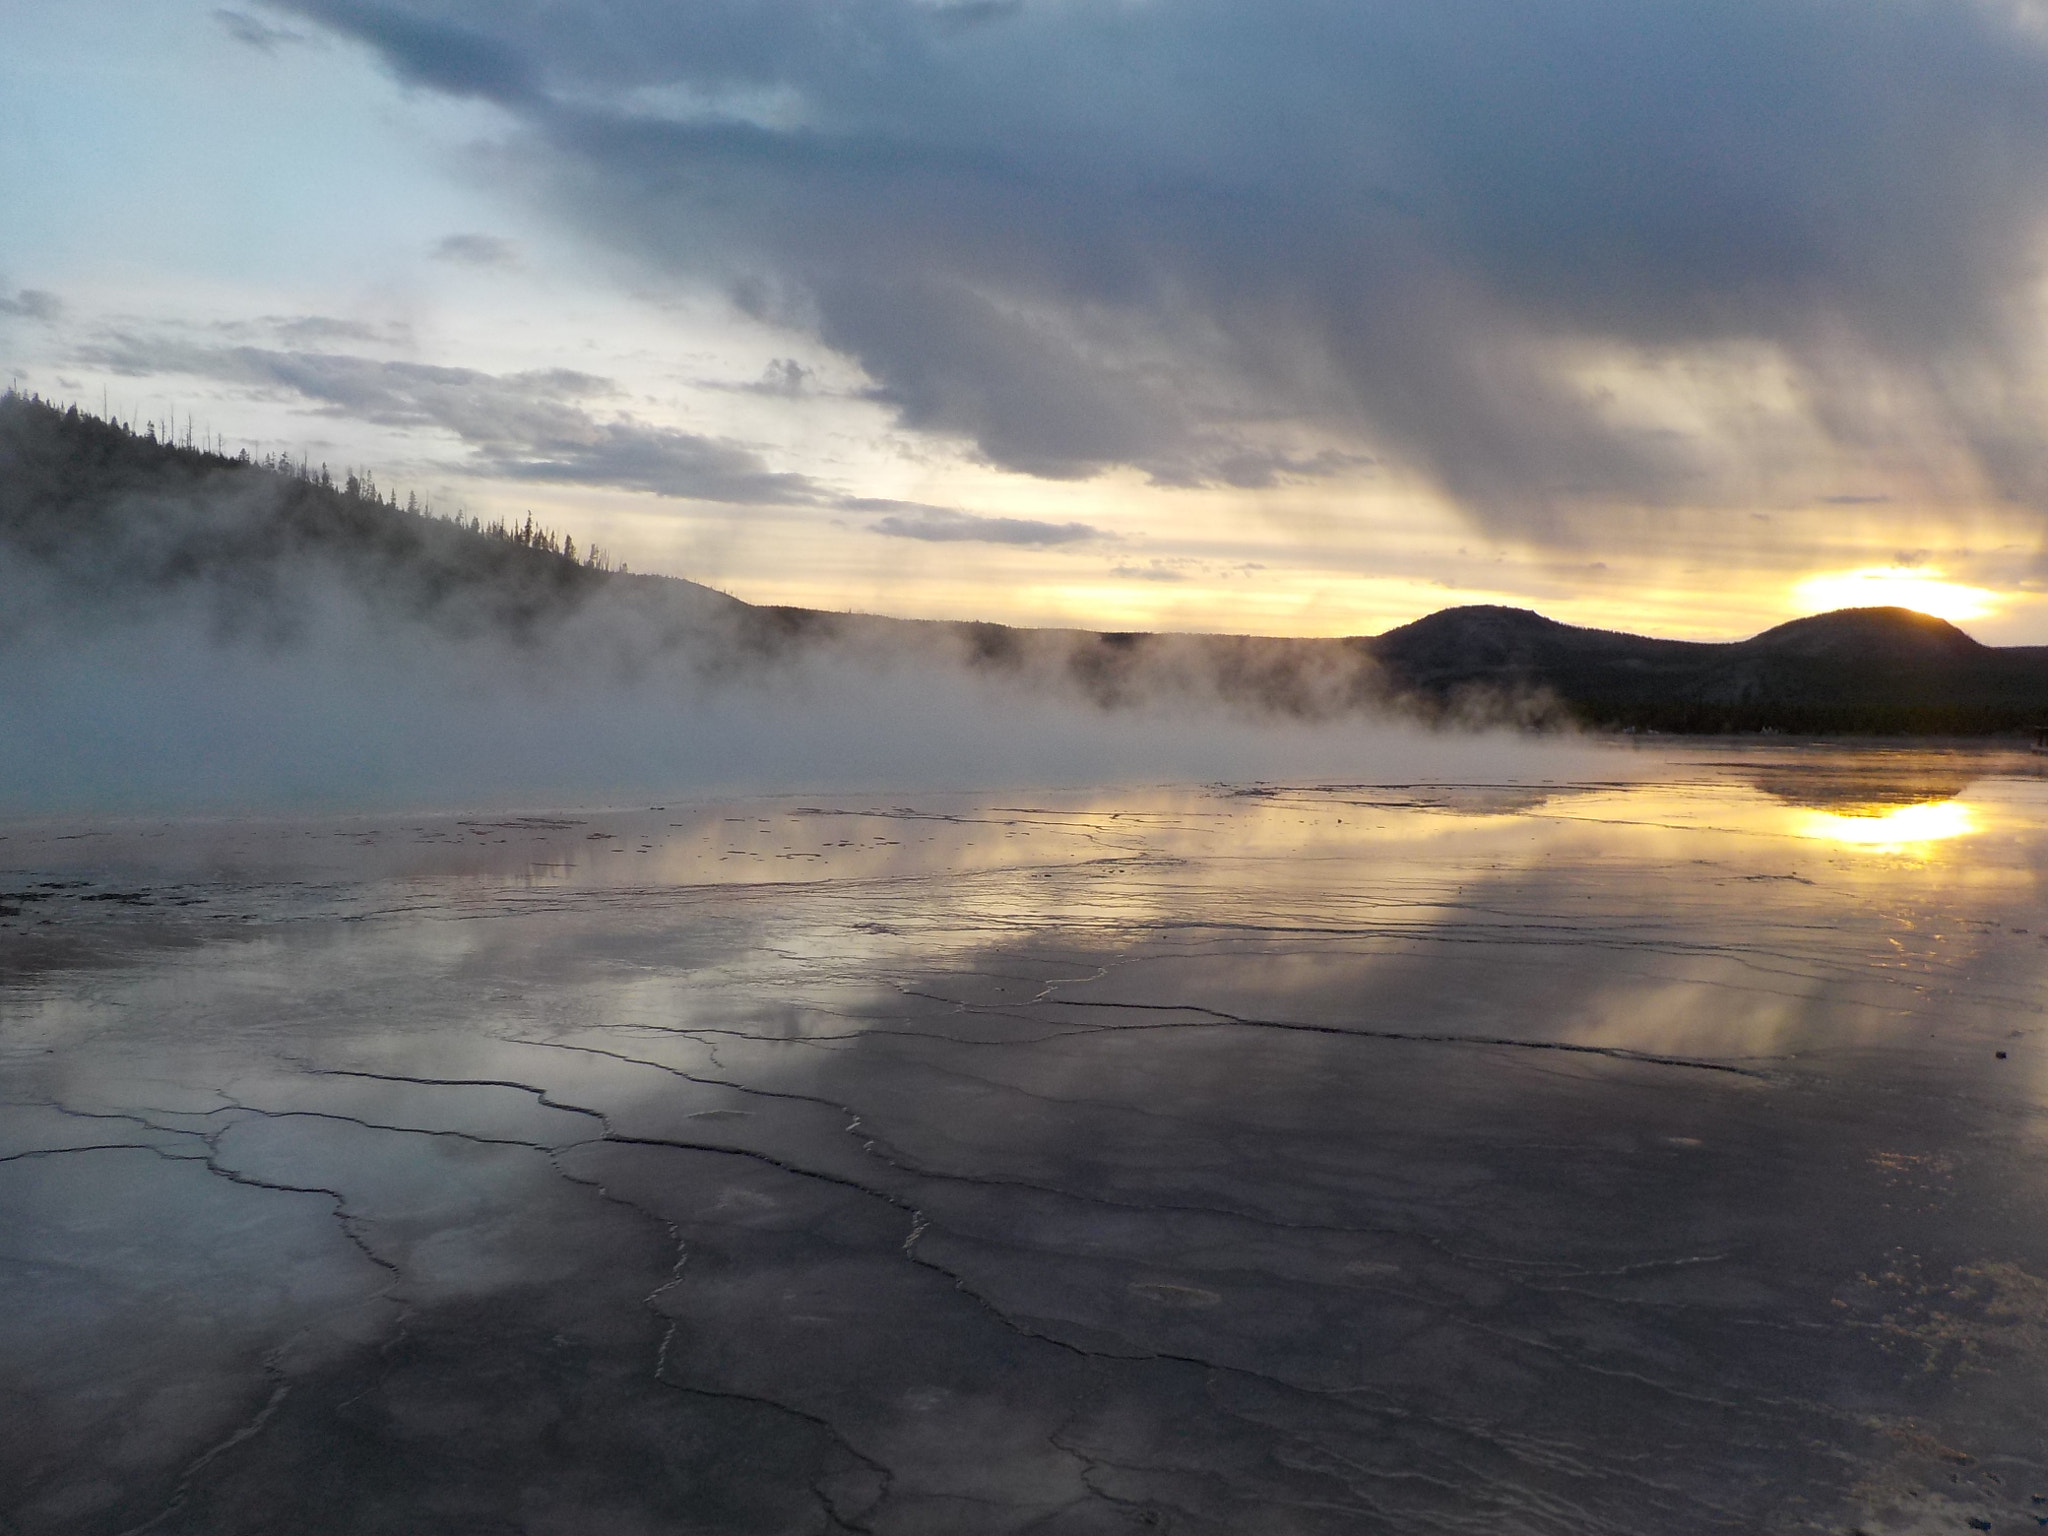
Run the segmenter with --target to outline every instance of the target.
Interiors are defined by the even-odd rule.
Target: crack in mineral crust
[[[88,1145],[25,1125],[0,1154],[7,1198],[96,1186],[80,1169],[198,1163],[236,1197],[307,1197],[379,1280],[373,1331],[325,1365],[291,1354],[316,1314],[281,1316],[236,1417],[154,1473],[168,1501],[101,1532],[198,1529],[304,1449],[375,1428],[393,1450],[431,1444],[443,1409],[510,1435],[527,1400],[572,1419],[578,1391],[631,1422],[629,1379],[688,1407],[689,1437],[754,1423],[766,1462],[730,1449],[680,1483],[619,1481],[676,1512],[746,1487],[789,1495],[727,1522],[732,1530],[1277,1531],[1898,1529],[1908,1492],[1960,1517],[2026,1522],[2043,1468],[2040,1200],[2030,1046],[2042,952],[1998,883],[1870,885],[1852,864],[1826,865],[1825,889],[1744,864],[1736,832],[1715,831],[1713,882],[1673,886],[1640,838],[1706,836],[1682,817],[1582,815],[1556,836],[1603,839],[1600,857],[1510,868],[1485,828],[1442,857],[1454,813],[1389,802],[1361,842],[1383,858],[1326,865],[1333,886],[1304,895],[1223,844],[1270,798],[1233,809],[1047,819],[1029,835],[1074,844],[953,872],[944,861],[1020,827],[1015,814],[901,810],[952,839],[929,865],[812,882],[499,889],[408,872],[405,884],[101,879],[85,891],[202,892],[257,917],[193,951],[143,947],[99,972],[153,908],[102,901],[78,969],[24,972],[6,987],[9,1101],[77,1119]],[[1850,1288],[1897,1252],[1924,1255],[1927,1275],[1997,1274],[1889,1301]],[[535,1387],[493,1394],[468,1343],[496,1330]],[[2048,863],[2048,811],[2020,798],[2024,855],[1997,854],[2023,876]],[[492,1465],[529,1491],[551,1486],[539,1431]],[[582,1339],[583,1376],[541,1368],[553,1327]],[[489,1302],[473,1319],[426,1294],[453,1276]],[[1364,976],[1392,992],[1365,1011],[1342,1001]],[[1690,805],[1747,805],[1711,784]]]

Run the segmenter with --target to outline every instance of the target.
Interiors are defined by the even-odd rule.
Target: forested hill
[[[526,633],[584,602],[612,576],[609,562],[595,549],[579,554],[571,539],[535,526],[529,518],[517,527],[438,515],[350,473],[337,482],[325,468],[279,459],[256,461],[169,442],[81,412],[12,393],[0,398],[0,549],[18,573],[30,571],[59,602],[134,601],[183,589],[210,588],[258,609],[314,570],[387,608],[456,628],[499,627]],[[702,604],[742,606],[695,583],[674,582]]]
[[[1738,643],[1683,642],[1572,627],[1517,608],[1449,608],[1379,636],[1321,640],[1022,629],[992,624],[913,621],[747,604],[692,581],[619,572],[598,552],[525,520],[515,526],[438,515],[363,478],[285,460],[224,456],[13,393],[0,397],[0,647],[34,623],[77,625],[192,595],[208,604],[215,629],[289,639],[305,606],[337,592],[391,622],[422,622],[441,635],[507,637],[526,649],[547,648],[573,624],[604,636],[608,655],[634,666],[678,663],[703,676],[836,655],[896,666],[951,666],[1116,707],[1205,700],[1239,713],[1318,718],[1386,710],[1425,720],[1690,732],[2012,735],[2048,726],[2048,647],[1988,648],[1953,626],[1903,609],[1848,610],[1797,620]]]
[[[1520,609],[1475,606],[1444,610],[1376,637],[1370,647],[1396,691],[1439,699],[1474,689],[1508,694],[1540,692],[1563,701],[1575,718],[1592,725],[1691,733],[1775,731],[1805,734],[2020,734],[2048,725],[2048,647],[1988,647],[1943,620],[1901,608],[1848,609],[1794,620],[1745,640],[1719,643],[1665,640],[1564,625]]]

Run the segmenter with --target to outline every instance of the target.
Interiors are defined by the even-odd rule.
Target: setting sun
[[[1999,596],[1990,590],[1947,581],[1937,569],[1892,566],[1866,568],[1814,576],[1800,582],[1794,590],[1798,603],[1810,612],[1824,612],[1842,608],[1892,606],[1902,607],[1953,622],[1983,617],[1995,611]]]

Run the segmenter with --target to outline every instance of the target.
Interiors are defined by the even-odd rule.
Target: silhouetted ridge
[[[1434,676],[1450,681],[1546,675],[1559,665],[1590,657],[1639,656],[1682,643],[1567,625],[1527,610],[1497,605],[1472,605],[1446,609],[1382,634],[1369,642],[1375,656],[1413,684]]]
[[[1899,606],[1844,609],[1788,621],[1741,643],[1750,648],[1820,660],[1868,660],[1880,657],[1890,662],[1917,664],[1976,657],[1990,649],[1948,621]]]
[[[1394,693],[1444,700],[1475,688],[1516,689],[1555,699],[1578,721],[1593,726],[1692,732],[1776,730],[1816,734],[1972,734],[2025,732],[2048,720],[2048,647],[1990,648],[1944,620],[1897,607],[1848,609],[1791,621],[1744,641],[1717,643],[1665,640],[1565,625],[1521,609],[1478,606],[1446,610],[1392,630],[1368,642]]]
[[[525,522],[512,526],[437,516],[350,473],[337,485],[325,469],[278,459],[262,462],[164,441],[78,411],[9,392],[0,398],[0,544],[37,575],[54,602],[140,602],[184,589],[207,588],[221,600],[228,623],[266,629],[289,628],[307,578],[319,573],[342,581],[380,605],[458,631],[496,627],[522,633],[570,611],[617,576],[594,548],[579,557],[572,539]],[[672,586],[714,604],[734,601],[687,582]]]

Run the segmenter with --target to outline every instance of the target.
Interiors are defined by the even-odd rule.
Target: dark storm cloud
[[[441,22],[427,7],[407,8],[370,4],[349,7],[348,30],[379,48],[406,82],[460,96],[477,97],[511,103],[532,99],[536,90],[536,75],[518,47],[476,31],[463,22]]]
[[[2037,364],[2012,343],[2048,182],[2048,55],[2026,0],[1472,0],[1304,0],[937,6],[918,0],[596,0],[484,10],[446,0],[294,0],[291,8],[373,45],[406,81],[501,103],[533,131],[562,206],[590,228],[688,277],[722,279],[751,310],[802,325],[861,363],[905,426],[965,436],[992,462],[1052,477],[1136,464],[1168,482],[1226,480],[1270,425],[1306,426],[1427,473],[1478,509],[1525,512],[1550,497],[1711,495],[1712,443],[1626,428],[1563,361],[1586,343],[1662,352],[1735,341],[1772,347],[1811,397],[1816,430],[1854,447],[1887,429],[1860,392],[1877,369],[2013,494],[2048,498],[2039,430],[2018,406]]]

